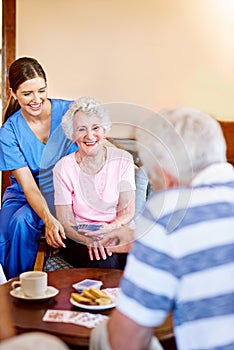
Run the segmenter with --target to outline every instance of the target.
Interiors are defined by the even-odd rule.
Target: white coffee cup
[[[22,273],[21,273],[19,277],[19,281],[13,281],[11,285],[13,289],[14,289],[20,286],[22,291],[25,295],[25,296],[32,297],[39,297],[45,295],[45,294],[47,287],[47,274],[46,272],[38,271],[30,271]]]

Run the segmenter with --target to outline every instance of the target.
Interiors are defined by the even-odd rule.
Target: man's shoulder
[[[175,209],[179,209],[184,207],[188,207],[191,203],[190,201],[193,190],[192,188],[188,187],[176,187],[172,188],[155,191],[152,193],[147,201],[148,205],[151,209],[155,207],[155,204],[162,203],[165,211],[168,212],[174,211]],[[163,215],[163,212],[161,212],[161,215]]]
[[[192,192],[192,188],[182,187],[176,187],[178,188],[173,188],[154,192],[149,198],[146,203],[146,209],[143,214],[145,218],[148,221],[152,223],[156,223],[165,228],[168,233],[171,233],[182,224],[183,221],[187,212],[192,206],[191,200]]]

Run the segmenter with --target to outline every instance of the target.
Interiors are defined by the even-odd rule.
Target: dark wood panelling
[[[2,102],[3,108],[6,103],[9,96],[8,75],[8,69],[10,65],[15,59],[15,54],[16,42],[15,44],[16,36],[16,0],[2,0]],[[2,194],[4,193],[5,189],[9,184],[10,171],[3,171],[2,174]]]
[[[221,121],[219,120],[224,136],[226,140],[227,146],[227,159],[234,167],[234,121]]]

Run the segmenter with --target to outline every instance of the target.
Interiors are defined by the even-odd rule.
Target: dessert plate
[[[77,302],[72,298],[70,298],[70,300],[71,304],[80,308],[88,310],[95,310],[93,311],[100,310],[104,310],[112,308],[116,306],[116,304],[114,300],[112,298],[112,302],[111,304],[103,305],[92,305],[82,304]]]
[[[13,289],[9,292],[10,294],[11,295],[16,298],[29,301],[42,301],[46,300],[55,296],[59,293],[59,290],[54,287],[50,286],[48,286],[46,291],[44,295],[36,297],[32,297],[26,296],[23,292],[21,287],[16,287],[18,288]]]

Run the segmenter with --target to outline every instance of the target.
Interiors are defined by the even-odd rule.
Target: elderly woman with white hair
[[[63,259],[75,267],[92,267],[123,268],[125,264],[122,254],[113,254],[107,250],[99,243],[106,233],[130,223],[134,217],[135,207],[135,188],[134,165],[132,155],[124,150],[114,147],[108,147],[108,142],[105,137],[112,125],[106,108],[91,97],[82,97],[72,104],[62,120],[62,126],[66,137],[78,145],[78,151],[62,158],[55,166],[53,172],[55,195],[56,216],[63,226],[67,237],[65,241],[66,247],[59,251]],[[96,231],[91,233],[89,229]]]

